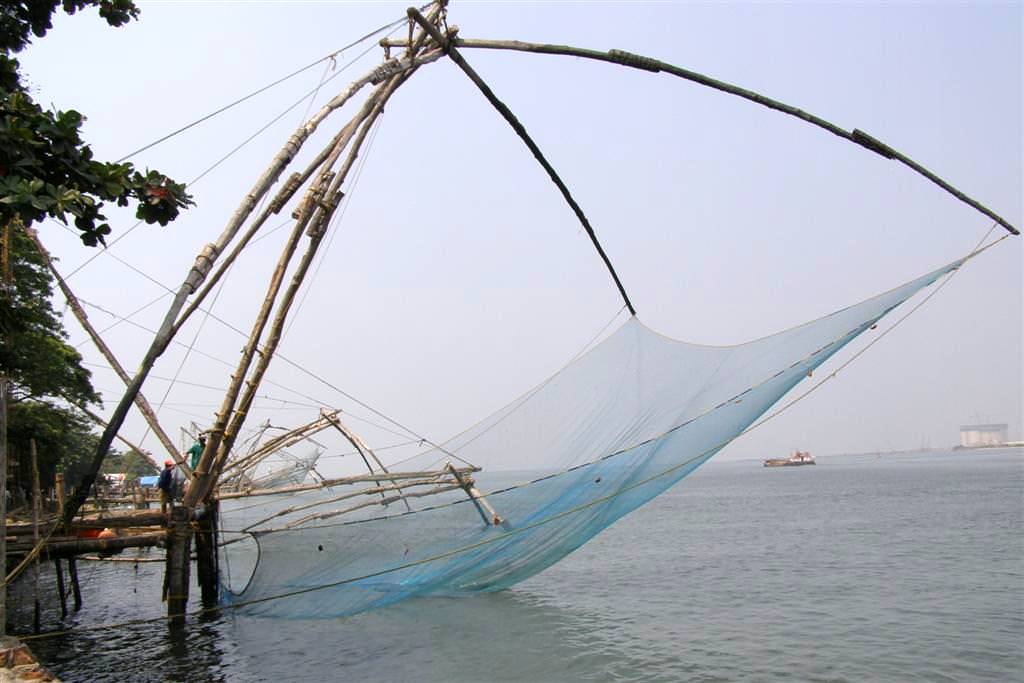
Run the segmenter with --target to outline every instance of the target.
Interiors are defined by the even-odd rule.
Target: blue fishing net
[[[494,525],[461,488],[409,501],[409,505],[367,506],[346,515],[300,522],[318,502],[336,499],[339,491],[315,490],[275,499],[266,508],[284,511],[271,524],[253,528],[255,567],[247,584],[223,591],[224,601],[252,613],[279,616],[340,616],[382,606],[408,597],[502,590],[533,575],[560,560],[626,514],[649,501],[700,466],[753,423],[810,372],[916,292],[962,265],[961,259],[895,289],[812,322],[741,345],[725,347],[695,345],[663,337],[633,317],[595,347],[531,391],[469,429],[402,467],[427,468],[453,455],[481,467],[475,483],[503,521]],[[241,552],[232,560],[236,579],[244,559]],[[227,510],[224,525],[229,528],[242,528]]]

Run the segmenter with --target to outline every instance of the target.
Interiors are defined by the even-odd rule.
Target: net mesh
[[[489,525],[464,491],[457,490],[411,501],[412,512],[401,506],[370,506],[345,516],[285,529],[289,516],[276,517],[274,529],[254,532],[255,544],[233,544],[232,572],[236,579],[256,564],[247,584],[224,592],[224,600],[252,613],[280,616],[340,616],[378,607],[412,596],[501,590],[528,578],[566,556],[627,513],[646,503],[700,466],[754,422],[811,371],[909,297],[961,265],[961,259],[895,289],[812,322],[741,345],[726,347],[694,345],[660,336],[633,317],[595,347],[531,391],[448,442],[407,464],[412,469],[436,466],[452,453],[483,468],[475,481],[504,522]],[[273,500],[255,512],[303,506],[332,496],[321,490]],[[225,511],[224,528],[243,529],[245,515],[255,513],[252,503]]]

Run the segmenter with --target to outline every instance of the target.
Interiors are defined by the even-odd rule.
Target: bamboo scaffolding
[[[346,438],[359,454],[363,460],[371,474],[374,472],[373,467],[369,464],[368,456],[373,459],[384,473],[388,473],[388,470],[376,455],[365,443],[360,437],[343,424],[335,415],[328,418],[332,425]],[[408,502],[403,499],[405,505],[407,510],[411,511],[411,507]],[[401,488],[399,487],[399,492],[401,495]]]
[[[307,516],[286,524],[282,529],[293,529],[312,521],[321,521],[353,512],[368,507],[377,505],[386,506],[393,502],[397,502],[404,497],[417,498],[435,495],[463,488],[458,482],[450,485],[436,487],[428,491],[418,492],[410,492],[406,494],[393,496],[378,500],[370,501],[346,508]],[[280,529],[268,529],[258,533],[272,533]]]
[[[408,479],[426,478],[438,475],[439,471],[420,471],[380,473],[328,479],[316,483],[296,485],[270,489],[256,489],[245,491],[225,493],[218,496],[220,501],[246,497],[289,494],[347,485],[380,481],[398,481]],[[481,470],[477,467],[463,467],[456,470],[461,474],[467,475]]]
[[[186,496],[186,505],[191,506],[208,495],[214,481],[225,463],[231,447],[230,439],[224,438],[231,424],[238,421],[231,421],[244,381],[253,390],[260,383],[245,379],[257,353],[259,342],[270,319],[274,304],[283,285],[288,266],[298,246],[303,233],[313,217],[313,212],[299,209],[294,216],[296,221],[279,258],[268,286],[267,294],[254,322],[253,327],[218,413],[214,424],[209,431],[209,438],[197,468],[196,477]],[[324,170],[308,191],[301,205],[307,205],[323,196],[328,177],[330,164],[325,161]],[[345,134],[339,144],[337,155],[352,137],[360,119],[356,118],[344,127]],[[377,89],[367,100],[361,113],[371,110],[378,100],[381,91]],[[265,345],[263,350],[259,351],[261,358],[270,358]],[[307,250],[318,242],[314,235]],[[337,157],[333,153],[328,159]]]
[[[341,495],[300,505],[291,506],[250,524],[241,530],[246,533],[273,519],[309,509],[364,495],[382,494],[391,491],[398,491],[400,496],[404,488],[412,488],[429,485],[448,484],[457,484],[461,483],[454,477],[445,478],[443,472],[439,472],[437,476],[426,479],[419,479],[408,481],[402,484],[383,485],[346,493]]]
[[[341,409],[337,409],[328,413],[322,413],[320,417],[315,420],[295,428],[271,439],[256,448],[244,457],[226,463],[221,473],[221,483],[228,473],[249,468],[257,464],[274,453],[297,443],[332,426],[329,418],[339,413]]]
[[[263,305],[218,416],[198,468],[200,475],[186,494],[185,505],[191,506],[208,496],[225,463],[235,437],[243,424],[257,389],[279,343],[285,320],[298,290],[326,232],[326,228],[342,196],[339,187],[346,177],[370,128],[383,109],[384,104],[394,92],[418,67],[410,60],[410,68],[386,79],[367,100],[361,110],[349,125],[350,133],[342,138],[323,164],[323,170],[296,210],[296,231],[308,225],[309,243],[277,307],[277,311],[255,366],[245,381],[246,389],[239,399],[243,379],[254,359],[257,344],[267,324],[272,306],[280,291],[286,265],[291,259],[297,246],[296,240],[289,241],[283,251]],[[350,141],[353,145],[341,169],[336,173],[329,170]]]
[[[355,91],[346,90],[330,102],[315,116],[292,135],[240,204],[216,241],[203,248],[178,290],[133,378],[98,442],[94,456],[79,486],[69,496],[62,514],[62,523],[69,522],[85,500],[114,437],[125,420],[129,408],[157,359],[165,350],[187,316],[178,318],[188,298],[199,290],[220,254],[229,246],[260,200],[277,181],[284,169],[296,155],[305,141],[329,114],[344,104]],[[416,50],[410,48],[407,69],[416,69],[419,65],[414,59]],[[211,289],[204,289],[186,312],[190,314]],[[8,576],[14,577],[25,568],[21,564]],[[204,485],[204,495],[210,487]],[[437,6],[435,15],[441,11]]]
[[[448,43],[453,51],[458,48],[503,50],[578,57],[600,61],[656,73],[663,72],[729,94],[743,98],[760,105],[800,119],[889,159],[897,161],[924,177],[953,196],[996,222],[1013,235],[1020,235],[1019,230],[1005,219],[978,201],[967,195],[917,162],[859,129],[846,130],[822,118],[790,105],[750,90],[680,67],[648,57],[620,50],[601,51],[562,45],[533,43],[511,40],[468,39],[453,37]],[[391,47],[402,47],[403,41],[388,40],[381,43]]]

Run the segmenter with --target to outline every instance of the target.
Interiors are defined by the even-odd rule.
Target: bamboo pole
[[[316,507],[329,504],[364,495],[370,495],[392,491],[401,491],[405,488],[411,488],[428,485],[459,483],[456,479],[446,479],[442,477],[443,473],[439,473],[437,477],[409,481],[403,484],[381,485],[374,487],[351,492],[337,496],[304,504],[292,506],[276,512],[264,518],[250,524],[243,528],[242,532],[248,532],[261,525],[273,519]]]
[[[154,547],[163,542],[166,537],[165,531],[158,531],[106,539],[80,539],[48,542],[43,547],[42,553],[43,557],[48,559],[59,558],[73,558],[78,555],[95,552],[108,553],[134,547]],[[81,597],[80,590],[75,590],[76,611],[81,605]],[[71,571],[73,587],[78,584],[77,573],[77,567]],[[69,561],[69,571],[73,565]]]
[[[259,341],[270,318],[274,303],[283,284],[287,268],[297,248],[304,230],[312,218],[312,211],[304,214],[300,211],[292,230],[285,243],[274,270],[265,297],[228,388],[223,399],[214,424],[209,431],[208,440],[195,473],[195,478],[187,493],[185,505],[191,507],[207,496],[213,482],[219,474],[215,463],[226,460],[230,447],[224,437],[230,418],[250,365],[257,353]],[[307,198],[322,193],[321,188],[326,176],[322,174],[307,193]],[[346,142],[354,132],[354,125],[352,121],[343,129],[348,132],[344,138]],[[374,103],[377,92],[367,100]]]
[[[915,161],[864,132],[856,129],[848,131],[824,119],[803,110],[747,89],[715,79],[705,75],[651,58],[619,50],[599,51],[560,45],[534,43],[506,40],[489,40],[456,38],[451,41],[452,47],[465,48],[507,50],[578,57],[596,60],[652,72],[663,72],[729,94],[743,98],[760,105],[800,119],[865,148],[888,159],[898,161],[966,204],[995,221],[1013,235],[1020,235],[1018,229],[986,206],[975,200]]]
[[[185,319],[178,317],[188,298],[199,290],[219,256],[233,240],[260,200],[269,190],[308,138],[328,115],[345,103],[354,92],[346,89],[292,135],[256,182],[249,194],[245,196],[216,241],[205,246],[197,257],[178,290],[132,380],[116,408],[98,442],[94,456],[79,486],[72,493],[62,514],[62,523],[69,523],[84,502],[115,435],[123,423],[129,408],[157,359],[165,350]],[[416,68],[417,64],[411,60],[408,68]],[[191,312],[199,306],[196,302],[187,312]],[[210,290],[200,292],[204,297]],[[22,569],[15,569],[14,576]]]
[[[30,440],[30,455],[31,459],[33,491],[32,510],[33,545],[39,544],[39,528],[41,512],[41,491],[37,457],[37,451],[35,439]],[[40,633],[40,615],[41,609],[39,591],[39,558],[37,557],[33,566],[33,633]]]
[[[58,471],[55,475],[55,494],[58,510],[62,510],[65,502],[65,483],[64,474]]]
[[[205,608],[211,608],[216,606],[219,594],[219,571],[217,550],[218,544],[218,528],[219,506],[217,500],[210,503],[211,509],[199,520],[195,536],[197,572],[198,582],[201,589],[201,595],[202,603]]]
[[[165,584],[166,588],[167,614],[172,623],[183,623],[189,595],[190,577],[191,533],[189,526],[189,510],[185,507],[179,506],[171,508],[171,518],[166,536],[167,547],[166,552]]]
[[[472,478],[465,477],[449,463],[447,463],[445,469],[451,472],[453,476],[469,497],[486,525],[492,525],[496,526],[502,524],[504,520],[498,514],[486,499],[486,497],[475,487],[475,483]]]
[[[211,274],[202,288],[174,325],[173,330],[175,334],[185,322],[200,306],[212,289],[219,281],[270,216],[277,214],[284,205],[294,194],[312,175],[344,134],[344,129],[309,163],[303,172],[293,175],[281,190],[253,222],[215,271]],[[301,145],[319,126],[330,114],[341,108],[364,87],[374,82],[378,69],[374,70],[352,83],[337,95],[306,123],[295,132],[289,142]],[[417,58],[401,68],[413,68],[437,59],[439,55],[435,55],[431,58]],[[284,171],[291,159],[290,157],[277,171],[278,176]],[[275,157],[275,164],[281,161]]]
[[[610,275],[619,293],[631,315],[636,316],[636,311],[614,267],[599,241],[594,230],[582,209],[571,194],[568,188],[548,161],[522,124],[506,105],[500,100],[451,43],[448,37],[442,35],[438,29],[427,21],[419,11],[410,7],[407,12],[437,43],[471,80],[512,127],[547,173],[560,192],[583,227]]]
[[[236,470],[246,469],[256,464],[278,451],[305,439],[331,426],[330,419],[323,414],[319,418],[271,439],[242,458],[231,461],[226,464],[221,473],[222,478],[229,472]],[[328,413],[332,416],[340,412],[339,408]]]
[[[153,458],[138,446],[131,441],[119,434],[115,434],[115,438],[134,452],[138,453],[153,463]],[[83,406],[77,406],[81,411],[98,425],[105,428],[109,423],[101,417],[89,409]]]
[[[218,496],[220,501],[246,497],[288,494],[353,484],[374,482],[378,479],[384,481],[399,481],[409,479],[434,477],[443,475],[445,470],[436,470],[432,471],[419,471],[384,473],[329,479],[311,484],[303,484],[271,489],[256,489],[248,491],[225,493]],[[460,474],[468,474],[481,471],[478,467],[457,468]]]
[[[367,456],[368,448],[364,449],[361,439],[356,435],[350,431],[336,419],[332,419],[331,423],[350,443],[354,447],[366,466],[370,474],[374,473],[373,465],[371,465]],[[373,454],[374,459],[381,467],[384,472],[388,472],[379,461]],[[406,501],[406,507],[410,509],[408,504]],[[376,482],[380,487],[380,481]],[[381,497],[385,497],[382,492]]]
[[[360,454],[372,474],[373,469],[367,460],[367,454],[373,459],[384,473],[388,473],[389,471],[372,449],[369,448],[361,438],[346,426],[334,415],[330,419],[335,428],[342,433],[345,437]],[[412,510],[410,504],[403,497],[403,503],[408,511]],[[399,493],[401,496],[401,489],[399,486]]]
[[[74,602],[74,609],[76,612],[80,610],[83,604],[80,585],[78,577],[77,566],[77,561],[73,553],[68,559],[68,564],[69,576],[71,580]]]
[[[396,495],[380,500],[373,500],[355,505],[348,508],[310,515],[286,524],[282,529],[292,529],[312,521],[321,521],[353,512],[368,507],[378,505],[386,506],[393,502],[397,502],[402,499],[403,495]],[[434,495],[463,488],[459,483],[440,486],[428,491],[416,492],[410,492],[404,495],[410,498],[416,498]],[[259,533],[271,533],[278,530],[266,530]]]
[[[57,588],[61,609],[61,618],[64,619],[67,615],[67,595],[66,591],[63,571],[60,558],[53,558],[54,567],[56,578]]]
[[[187,494],[185,504],[190,506],[209,495],[213,483],[225,463],[232,444],[244,421],[259,385],[280,340],[284,323],[298,289],[324,236],[327,224],[336,209],[341,197],[339,186],[344,180],[368,131],[391,95],[419,66],[414,66],[389,78],[369,97],[357,116],[350,123],[352,130],[326,159],[321,174],[296,211],[296,227],[310,225],[309,243],[278,305],[276,314],[254,368],[245,381],[246,388],[239,399],[243,377],[253,360],[256,345],[267,323],[273,301],[278,295],[283,277],[283,264],[289,262],[297,246],[292,242],[287,244],[272,282],[270,291],[259,314],[251,336],[222,407],[199,466],[201,476]],[[341,169],[336,174],[328,170],[353,138],[352,148]],[[233,415],[228,413],[237,402]]]
[[[131,379],[112,351],[93,326],[79,301],[57,269],[52,259],[35,230],[25,230],[42,256],[76,318],[113,370],[126,385],[130,385]],[[140,390],[134,398],[136,406],[171,458],[188,472],[184,459],[160,424],[155,412],[146,398]],[[160,468],[156,461],[139,450],[138,452],[149,460],[154,466]]]

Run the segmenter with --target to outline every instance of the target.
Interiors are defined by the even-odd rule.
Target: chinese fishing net
[[[964,258],[888,292],[806,324],[748,343],[727,347],[695,345],[665,338],[632,317],[602,342],[525,395],[406,467],[426,467],[453,454],[484,469],[473,477],[502,522],[494,525],[462,488],[408,501],[409,505],[370,505],[349,515],[313,520],[288,528],[310,510],[276,517],[272,529],[254,532],[258,558],[248,584],[238,592],[224,590],[224,601],[251,613],[279,616],[334,616],[356,613],[414,596],[501,590],[532,576],[566,556],[627,513],[649,501],[699,467],[755,421],[811,371],[915,293],[961,266]],[[517,463],[544,463],[543,471],[510,484],[487,474],[492,469],[517,469]],[[301,507],[339,492],[310,491],[268,504],[280,510]],[[228,514],[224,528],[237,528]]]

